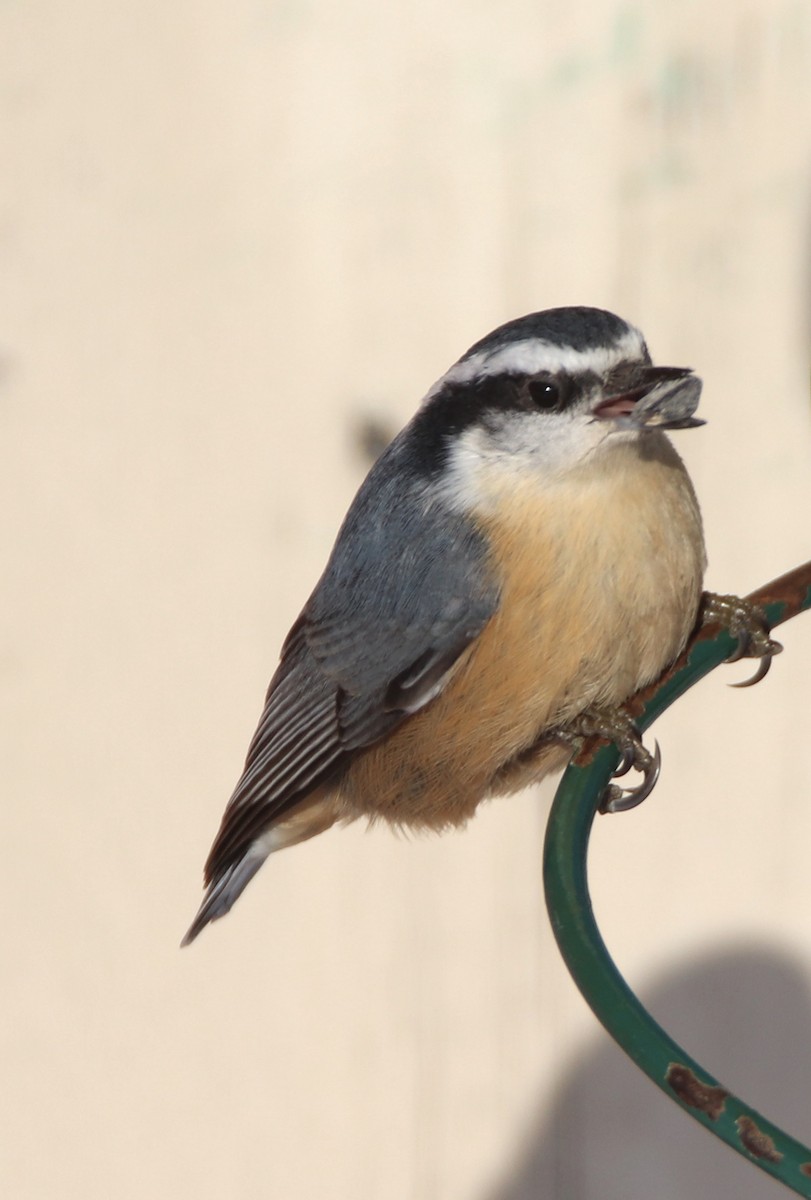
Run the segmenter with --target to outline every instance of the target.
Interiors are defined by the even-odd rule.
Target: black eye
[[[558,380],[550,378],[536,378],[528,381],[527,386],[530,397],[535,407],[543,411],[559,411],[563,406],[565,398],[564,389]]]

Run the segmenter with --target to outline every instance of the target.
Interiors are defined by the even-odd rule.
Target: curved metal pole
[[[620,758],[616,748],[591,741],[565,773],[555,797],[547,829],[544,853],[544,880],[548,910],[559,949],[583,997],[610,1034],[641,1069],[683,1109],[739,1153],[804,1197],[811,1198],[811,1150],[792,1138],[725,1089],[667,1035],[645,1010],[613,964],[594,919],[588,890],[586,861],[590,833],[602,794]],[[709,625],[695,635],[684,654],[659,682],[632,698],[629,706],[643,730],[685,691],[731,655],[737,643],[728,632]],[[762,607],[772,628],[811,606],[811,561],[747,597]]]

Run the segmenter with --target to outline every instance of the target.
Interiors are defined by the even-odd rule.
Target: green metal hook
[[[599,1020],[630,1058],[675,1102],[733,1149],[803,1197],[811,1199],[811,1150],[792,1138],[722,1086],[653,1020],[623,979],[607,951],[594,918],[587,884],[587,851],[592,826],[603,793],[620,758],[616,746],[592,742],[566,771],[556,794],[547,828],[544,851],[544,881],[548,911],[559,949],[581,993]],[[736,641],[727,631],[710,626],[700,629],[681,658],[657,684],[633,697],[628,704],[641,730],[646,728],[675,700],[733,653]],[[811,561],[747,597],[764,610],[771,628],[811,607]]]

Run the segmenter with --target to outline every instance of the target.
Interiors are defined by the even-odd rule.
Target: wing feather
[[[251,742],[242,775],[229,802],[206,865],[206,881],[215,888],[225,873],[233,875],[259,836],[325,782],[336,779],[361,749],[378,741],[439,694],[464,651],[474,641],[497,607],[498,586],[490,569],[485,539],[467,518],[428,498],[425,480],[401,467],[405,443],[396,441],[363,485],[341,530],[326,571],[285,642],[279,667],[271,682],[259,726]]]
[[[220,829],[206,864],[205,877],[208,883],[241,856],[258,833],[297,804],[306,793],[336,772],[345,756],[337,716],[337,689],[321,672],[306,651],[296,653],[293,661],[283,660],[275,677],[280,691],[272,690],[256,734],[251,744],[242,775],[226,808]],[[282,703],[292,687],[296,703],[289,708]]]

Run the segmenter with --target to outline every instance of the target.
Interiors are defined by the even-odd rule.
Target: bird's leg
[[[592,706],[554,732],[557,739],[572,746],[578,754],[586,739],[597,738],[614,743],[620,750],[622,756],[613,778],[623,776],[633,767],[643,774],[643,781],[636,788],[625,788],[612,784],[607,788],[600,805],[600,812],[622,812],[637,806],[650,795],[658,779],[661,765],[661,755],[657,742],[652,755],[644,746],[639,730],[628,712],[624,708]],[[740,687],[751,686],[764,678],[770,668],[772,658],[782,650],[782,645],[770,637],[770,630],[763,611],[751,602],[733,595],[703,594],[699,616],[699,626],[719,624],[738,640],[738,646],[726,662],[734,662],[744,657],[758,658],[760,662],[752,678],[731,686]]]
[[[600,812],[621,812],[636,807],[650,795],[658,779],[661,766],[661,756],[658,743],[654,743],[655,748],[652,755],[643,744],[640,732],[629,713],[624,708],[591,706],[555,732],[555,736],[572,744],[578,752],[586,738],[599,738],[617,745],[621,752],[621,760],[613,777],[623,776],[633,767],[643,773],[643,781],[635,788],[625,788],[612,784],[607,788],[600,805]]]
[[[723,595],[711,593],[703,593],[699,618],[701,625],[720,624],[738,639],[738,647],[726,661],[732,663],[744,657],[760,658],[756,672],[750,679],[730,685],[734,687],[748,687],[760,682],[769,671],[773,657],[782,651],[782,644],[770,638],[770,631],[763,611],[748,601],[733,595]]]

